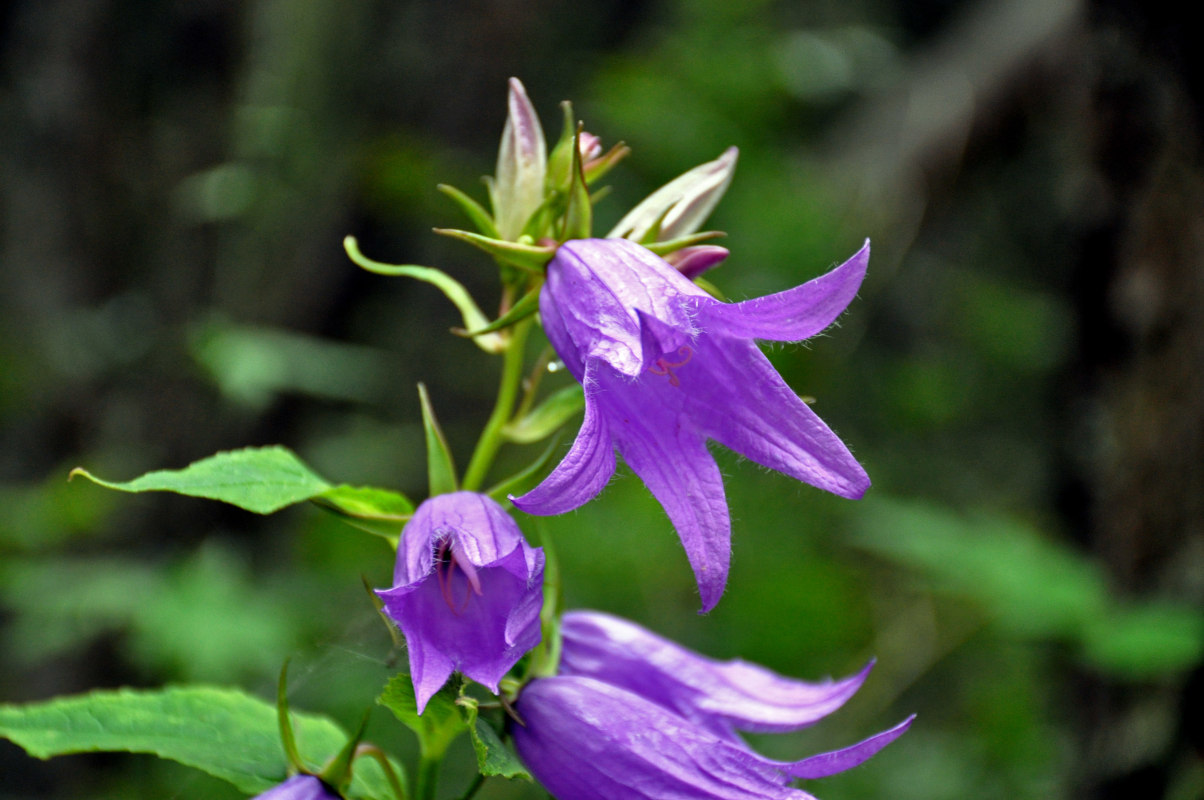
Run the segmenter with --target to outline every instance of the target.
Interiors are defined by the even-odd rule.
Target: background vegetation
[[[293,703],[353,724],[379,691],[396,656],[360,585],[387,585],[393,562],[386,546],[306,507],[267,519],[186,497],[115,495],[65,478],[77,463],[116,480],[247,444],[287,443],[330,479],[395,487],[421,499],[425,481],[415,382],[426,381],[457,454],[465,458],[492,402],[496,365],[472,345],[440,333],[456,323],[455,311],[429,286],[357,272],[340,248],[351,232],[372,258],[444,267],[489,305],[494,277],[487,259],[428,230],[462,223],[435,183],[474,187],[492,169],[508,75],[520,76],[552,132],[564,97],[606,144],[625,139],[635,152],[613,175],[599,230],[659,183],[735,144],[742,149],[735,182],[711,223],[728,232],[732,256],[713,279],[733,299],[773,292],[813,277],[873,239],[870,279],[837,330],[804,346],[775,347],[770,358],[861,457],[876,484],[863,502],[841,501],[720,452],[734,520],[734,567],[726,599],[704,619],[676,536],[639,481],[621,473],[599,502],[548,523],[559,544],[570,604],[615,611],[718,657],[745,656],[801,678],[848,674],[876,655],[871,681],[841,714],[798,736],[764,737],[756,746],[785,757],[848,743],[918,711],[913,731],[865,767],[808,788],[827,800],[1204,797],[1204,730],[1188,710],[1204,691],[1204,196],[1200,51],[1169,5],[1123,0],[797,1],[289,0],[41,0],[0,10],[0,263],[0,701],[24,701],[101,687],[193,681],[245,685],[270,698],[281,660],[293,657]],[[0,741],[0,798],[191,798],[232,796],[209,777],[146,757],[76,756],[41,764]],[[493,780],[480,797],[535,797],[530,787]],[[390,744],[397,726],[378,708],[368,736]],[[447,774],[446,797],[458,796],[469,773]]]

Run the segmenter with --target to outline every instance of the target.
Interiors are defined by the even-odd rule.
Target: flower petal
[[[624,460],[664,508],[681,540],[698,583],[704,613],[712,609],[721,597],[730,565],[730,521],[720,472],[702,437],[692,428],[682,425],[672,406],[653,396],[644,388],[656,376],[645,376],[633,382],[611,369],[598,369],[598,404],[604,405],[615,442]],[[658,390],[677,392],[666,384]]]
[[[705,331],[728,337],[780,341],[800,341],[814,336],[829,326],[845,309],[855,296],[866,274],[870,249],[868,240],[860,250],[839,267],[798,287],[774,294],[737,303],[723,303],[712,298],[695,298],[691,301],[698,310],[698,322]]]
[[[525,723],[511,730],[519,755],[551,796],[576,800],[626,800],[631,797],[652,800],[679,800],[686,797],[701,800],[814,800],[810,794],[787,786],[779,767],[735,744],[718,738],[669,711],[623,689],[590,678],[557,676],[533,681],[520,694],[515,709]]]
[[[787,678],[758,665],[740,660],[721,662],[704,657],[627,620],[598,612],[575,611],[564,614],[562,629],[564,640],[560,673],[595,678],[640,695],[687,718],[720,735],[730,735],[732,729],[759,732],[782,732],[808,726],[838,709],[861,687],[872,666],[872,662],[855,675],[842,680],[811,683]]]
[[[836,434],[790,389],[757,346],[749,340],[723,341],[705,335],[700,337],[694,359],[705,364],[707,370],[680,370],[678,376],[690,409],[689,415],[702,434],[767,467],[843,497],[860,498],[871,485],[867,474]]]
[[[848,770],[861,764],[877,753],[904,733],[915,718],[914,714],[893,728],[870,737],[857,744],[838,750],[816,755],[790,764],[779,764],[783,771],[794,777],[807,779],[827,777]]]
[[[613,442],[595,391],[590,391],[592,375],[598,368],[600,362],[591,358],[586,367],[585,411],[582,426],[571,448],[559,465],[534,489],[520,497],[509,498],[517,508],[534,515],[554,515],[578,508],[599,494],[613,474],[616,466]]]

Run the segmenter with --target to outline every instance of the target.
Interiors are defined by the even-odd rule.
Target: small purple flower
[[[901,735],[913,718],[855,745],[791,762],[779,762],[757,755],[739,737],[735,731],[784,731],[809,725],[839,706],[860,686],[869,668],[846,680],[815,685],[788,679],[757,666],[738,661],[722,663],[706,659],[623,620],[587,611],[565,615],[562,675],[534,680],[521,693],[514,708],[522,723],[511,727],[516,748],[527,767],[552,795],[563,800],[668,800],[685,797],[718,800],[808,800],[812,795],[788,785],[793,778],[823,778],[859,765]]]
[[[304,774],[295,776],[257,796],[251,800],[340,800],[340,796],[324,784],[320,779],[312,775]]]
[[[543,549],[529,547],[513,518],[491,498],[470,491],[435,496],[422,503],[404,529],[394,573],[394,587],[376,592],[383,600],[385,613],[398,624],[407,641],[411,673],[419,713],[455,670],[497,692],[499,681],[522,655],[539,643],[544,559]]]
[[[586,410],[581,430],[563,461],[537,488],[513,501],[518,508],[536,515],[558,514],[581,506],[599,493],[615,470],[615,447],[663,506],[681,538],[699,586],[703,611],[711,610],[723,592],[730,560],[730,523],[721,476],[705,442],[712,439],[758,463],[844,497],[859,498],[870,485],[866,473],[837,436],[787,386],[753,340],[800,341],[819,333],[837,318],[857,292],[867,268],[869,244],[838,268],[794,289],[738,303],[720,303],[652,252],[625,239],[566,241],[549,265],[539,305],[548,339],[568,369],[585,387]]]

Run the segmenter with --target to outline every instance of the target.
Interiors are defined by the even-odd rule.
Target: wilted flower
[[[398,624],[407,642],[412,677],[419,713],[455,670],[497,692],[499,681],[521,656],[539,643],[544,557],[542,549],[529,547],[513,518],[489,497],[469,491],[435,496],[421,504],[403,530],[394,575],[394,587],[376,592],[383,600],[385,613]]]
[[[868,476],[840,440],[783,381],[753,340],[799,341],[817,334],[835,320],[853,298],[865,274],[869,252],[868,244],[841,266],[805,284],[777,294],[733,304],[717,301],[652,252],[630,241],[590,239],[565,242],[550,262],[539,305],[548,339],[570,372],[584,385],[586,405],[582,429],[562,462],[537,488],[513,501],[523,511],[546,516],[580,507],[602,490],[615,469],[615,447],[663,506],[681,538],[699,586],[704,612],[714,606],[723,592],[730,560],[730,522],[720,472],[705,443],[710,438],[758,463],[844,497],[859,498],[869,486]]]
[[[340,796],[326,785],[316,776],[305,774],[293,776],[280,784],[256,796],[253,800],[340,800]]]
[[[517,750],[532,773],[554,797],[576,800],[667,800],[686,797],[719,800],[807,800],[812,795],[787,785],[794,778],[822,778],[858,766],[903,733],[912,719],[854,745],[792,762],[779,762],[757,755],[734,731],[782,731],[809,725],[839,706],[860,686],[868,670],[842,681],[814,685],[791,680],[745,662],[717,663],[674,645],[629,622],[593,613],[566,614],[562,675],[534,680],[521,693],[514,708],[522,723],[511,728]]]

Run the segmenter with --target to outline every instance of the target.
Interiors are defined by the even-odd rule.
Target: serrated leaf
[[[359,487],[342,484],[312,498],[313,502],[325,510],[337,515],[349,524],[367,532],[387,539],[394,544],[399,540],[401,529],[413,513],[415,507],[407,497],[394,491],[373,487]]]
[[[480,774],[487,777],[498,776],[512,779],[517,778],[532,780],[531,775],[510,748],[505,745],[492,726],[478,717],[478,711],[475,705],[462,706],[477,759]]]
[[[552,394],[523,418],[507,424],[502,430],[503,435],[512,442],[523,444],[538,442],[552,434],[584,407],[584,397],[582,387],[578,384],[573,384]]]
[[[31,756],[43,759],[66,754],[97,751],[147,753],[197,768],[248,793],[262,792],[286,778],[287,763],[279,735],[276,706],[236,689],[201,686],[183,686],[154,690],[106,690],[23,705],[0,704],[0,735],[23,747]],[[348,737],[341,727],[322,715],[294,713],[293,720],[302,757],[313,767],[320,766],[344,746]],[[351,796],[383,800],[393,794],[378,764],[357,762]]]
[[[128,482],[113,482],[102,479],[81,468],[73,469],[69,477],[80,475],[104,487],[125,492],[168,491],[190,496],[222,501],[256,513],[268,514],[288,506],[308,500],[331,489],[331,485],[317,475],[291,451],[281,446],[266,446],[221,452],[178,470],[154,470]]]
[[[465,730],[466,726],[456,705],[456,694],[449,686],[445,686],[430,698],[422,714],[418,714],[411,676],[400,672],[391,678],[378,698],[377,702],[391,711],[400,722],[417,735],[424,759],[439,760],[453,740]]]

